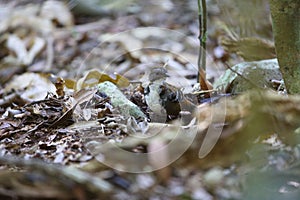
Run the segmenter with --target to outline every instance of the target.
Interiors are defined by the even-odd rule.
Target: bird
[[[164,67],[155,67],[150,70],[148,77],[148,83],[145,87],[144,94],[146,103],[150,109],[149,115],[151,122],[156,122],[163,123],[173,118],[177,118],[180,114],[181,111],[191,111],[197,106],[185,98],[182,91],[176,87],[166,82],[166,79],[169,77],[167,69]]]
[[[166,79],[168,76],[166,68],[158,67],[151,69],[151,70],[148,76],[148,81],[149,83],[145,86],[145,90],[144,94],[146,103],[148,105],[150,112],[149,110],[149,115],[151,122],[156,122],[163,123],[167,121],[167,112],[165,108],[163,107],[162,100],[160,97],[160,95],[162,87],[165,83]]]

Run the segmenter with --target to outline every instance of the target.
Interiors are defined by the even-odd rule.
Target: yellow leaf
[[[69,89],[74,89],[76,85],[76,81],[72,79],[65,79],[65,86]]]
[[[113,83],[119,87],[127,87],[129,84],[129,80],[123,76],[118,74],[116,74],[116,78],[114,79],[108,75],[104,73],[100,72],[96,69],[95,69],[88,71],[85,75],[85,76],[78,80],[77,84],[75,89],[78,90],[85,88],[88,88],[93,87],[99,84],[100,83],[107,81],[109,81]]]

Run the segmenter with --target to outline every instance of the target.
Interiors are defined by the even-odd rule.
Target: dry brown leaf
[[[78,104],[79,104],[89,101],[97,91],[96,89],[91,90],[83,89],[81,90],[80,90],[74,94],[74,99],[77,105]]]

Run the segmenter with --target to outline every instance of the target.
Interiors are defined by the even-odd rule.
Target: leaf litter
[[[242,199],[250,193],[255,193],[258,188],[253,186],[253,179],[245,174],[250,173],[255,177],[266,171],[261,181],[266,182],[271,190],[275,192],[285,193],[286,197],[293,196],[298,182],[297,168],[299,160],[298,133],[299,97],[286,97],[273,92],[252,92],[226,98],[221,95],[207,98],[200,93],[192,93],[192,85],[196,83],[197,44],[192,38],[197,38],[197,12],[192,2],[185,3],[172,0],[167,4],[146,3],[142,1],[138,13],[109,14],[103,17],[95,17],[85,18],[70,12],[69,8],[57,1],[47,1],[36,5],[12,5],[4,8],[13,12],[7,13],[1,22],[1,33],[0,44],[3,49],[0,53],[1,59],[0,144],[1,180],[12,180],[7,182],[1,182],[1,196],[17,198],[97,199],[109,196],[118,199],[164,198],[169,199],[187,198],[192,199]],[[145,69],[155,66],[163,66],[166,62],[170,77],[167,82],[183,90],[184,95],[198,98],[196,113],[192,114],[197,118],[187,125],[181,124],[178,116],[166,123],[157,123],[149,122],[149,109],[144,99],[145,89],[141,83],[146,75]],[[221,56],[216,56],[207,62],[212,66],[207,72],[211,80],[218,77],[213,61],[221,64],[226,61],[234,63],[240,59],[256,58],[252,49],[248,49],[240,42],[251,36],[251,31],[247,30],[241,33],[241,37],[222,45],[225,26],[217,30],[209,30],[211,37],[208,43],[208,51],[213,55],[214,50],[222,48]],[[109,168],[101,162],[107,155],[121,170],[123,166],[122,160],[130,162],[132,170],[159,166],[173,159],[174,155],[183,149],[188,135],[197,129],[193,143],[177,161],[152,173],[131,174]],[[116,85],[116,89],[137,106],[143,114],[142,118],[127,117],[116,105],[112,97],[95,87],[106,81]],[[204,135],[210,126],[225,126],[221,136],[211,153],[203,159],[198,159],[198,152],[204,137],[216,137],[212,135]],[[101,147],[107,143],[114,143],[124,150],[138,154],[155,152],[170,143],[173,139],[176,145],[166,150],[151,154],[144,160],[133,160],[118,153],[117,149],[111,146]],[[156,35],[148,34],[147,29],[137,29],[114,39],[106,40],[116,33],[145,25],[161,27],[182,31],[185,35],[177,34],[167,34],[162,28]],[[251,47],[259,44],[272,51],[265,58],[273,57],[272,45],[264,40],[250,39]],[[216,108],[218,113],[226,108],[225,121],[212,118]],[[216,5],[212,0],[209,12],[222,17],[224,10],[214,11]],[[272,185],[272,173],[278,174],[279,189]],[[294,182],[285,182],[290,173],[295,177]],[[260,28],[267,31],[268,22],[263,21]],[[51,9],[60,10],[62,15],[54,15]],[[32,73],[36,71],[53,72],[56,76],[45,73]],[[147,135],[155,136],[138,140],[134,136],[143,137]],[[180,131],[179,137],[174,140],[174,133]],[[131,51],[132,47],[141,48],[141,50]],[[243,47],[236,50],[236,42]],[[153,45],[156,49],[142,49]],[[211,18],[212,24],[220,19]],[[171,53],[172,51],[179,52],[181,56]],[[235,53],[243,58],[237,59]],[[268,36],[268,30],[263,36]]]

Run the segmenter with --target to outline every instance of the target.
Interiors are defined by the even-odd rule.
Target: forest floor
[[[272,89],[254,90],[236,93],[233,83],[225,83],[221,91],[214,88],[199,89],[198,83],[199,29],[197,1],[166,0],[159,3],[153,1],[124,2],[116,9],[100,10],[98,6],[78,9],[78,1],[44,1],[32,0],[16,1],[0,2],[0,184],[0,199],[7,199],[160,199],[297,199],[300,195],[299,150],[299,138],[300,96],[286,97],[279,81],[272,80],[275,85]],[[270,18],[266,0],[260,0],[254,5],[232,0],[221,1],[207,1],[208,14],[206,75],[207,82],[214,83],[228,67],[246,61],[254,61],[275,58]],[[150,75],[155,68],[166,68],[168,76],[166,81],[170,86],[158,86],[159,100],[147,99],[147,95],[152,94]],[[165,107],[166,115],[163,121],[156,121],[152,114],[156,102],[171,102],[170,107]],[[255,48],[265,49],[258,53]]]

